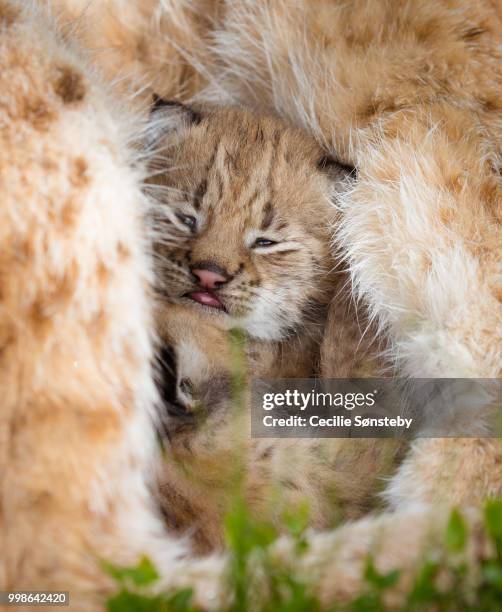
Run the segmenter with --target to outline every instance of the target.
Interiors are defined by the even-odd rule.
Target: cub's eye
[[[185,225],[191,230],[195,229],[196,225],[197,222],[195,217],[190,215],[186,215],[181,213],[176,213],[176,217]]]
[[[255,240],[253,247],[267,247],[275,245],[277,242],[266,238],[260,237]]]

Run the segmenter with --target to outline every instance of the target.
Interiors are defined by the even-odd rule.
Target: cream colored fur
[[[79,52],[69,50],[42,15],[25,3],[1,0],[1,134],[1,200],[2,348],[0,434],[1,531],[0,583],[2,588],[71,588],[75,608],[99,609],[109,586],[96,564],[96,554],[127,563],[144,551],[159,565],[165,584],[192,582],[204,606],[216,606],[221,559],[204,563],[184,559],[184,548],[164,531],[146,486],[154,451],[150,411],[154,397],[148,363],[150,353],[148,301],[144,298],[149,274],[141,233],[139,177],[126,154],[129,129],[92,70],[85,67]],[[208,81],[216,62],[219,84],[212,97],[263,105],[314,131],[322,141],[359,167],[360,182],[344,202],[344,241],[356,294],[367,302],[379,324],[388,329],[397,366],[411,375],[500,376],[501,353],[500,204],[500,72],[501,10],[495,1],[399,2],[311,3],[255,2],[240,0],[222,8],[213,50],[195,58]],[[329,536],[315,536],[300,572],[327,601],[352,596],[359,587],[364,556],[382,538],[375,559],[380,568],[404,567],[396,598],[429,539],[442,528],[444,516],[436,502],[475,504],[488,493],[501,495],[500,448],[496,440],[435,440],[418,442],[388,490],[397,511],[346,526]],[[154,35],[152,14],[141,24],[147,36]],[[147,69],[155,71],[165,58],[152,56]],[[289,560],[288,542],[277,552]],[[84,89],[75,86],[83,75]]]
[[[72,609],[99,609],[111,584],[99,565],[102,558],[130,565],[146,551],[162,569],[166,584],[188,584],[197,579],[198,565],[186,560],[188,547],[168,537],[150,491],[156,456],[152,409],[156,398],[150,365],[152,356],[151,317],[147,294],[151,276],[142,221],[143,197],[139,188],[141,176],[128,140],[140,125],[109,94],[73,49],[63,43],[42,11],[24,9],[21,3],[1,1],[0,90],[1,247],[0,252],[1,297],[0,304],[1,369],[0,452],[0,589],[70,589]],[[200,565],[208,591],[200,591],[208,602],[217,588],[218,560]]]

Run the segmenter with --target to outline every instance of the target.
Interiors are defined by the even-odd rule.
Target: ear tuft
[[[333,157],[329,155],[324,155],[318,160],[317,165],[318,169],[329,174],[335,178],[339,179],[347,177],[353,179],[357,179],[357,169],[353,166],[349,164],[346,164],[337,160]]]
[[[175,100],[166,100],[154,93],[152,105],[150,111],[151,115],[152,115],[164,109],[176,109],[189,124],[198,125],[202,120],[202,115],[189,106]]]

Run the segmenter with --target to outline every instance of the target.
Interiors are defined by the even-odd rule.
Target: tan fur
[[[172,108],[163,118],[170,130],[159,125],[161,154],[156,158],[154,181],[162,189],[157,194],[157,283],[161,297],[157,318],[161,338],[175,350],[178,401],[198,411],[202,424],[168,423],[169,438],[162,484],[164,511],[180,531],[191,533],[199,551],[223,545],[223,520],[238,495],[244,496],[252,513],[280,524],[283,513],[308,502],[312,527],[329,528],[337,522],[357,517],[367,511],[384,475],[390,474],[397,445],[375,440],[251,440],[248,426],[250,403],[247,390],[240,410],[232,391],[233,379],[243,375],[248,386],[253,378],[309,378],[316,374],[335,377],[379,374],[378,363],[368,341],[362,340],[357,314],[343,290],[344,275],[330,273],[335,265],[329,251],[326,229],[334,216],[338,185],[338,172],[329,182],[327,171],[315,167],[323,152],[313,140],[275,119],[257,117],[238,109],[195,109],[203,119],[173,135]],[[198,286],[188,267],[200,261],[218,265],[235,278],[214,292],[226,305],[228,313],[204,307],[183,296]],[[332,353],[320,352],[326,314],[324,305],[336,294],[330,309],[330,326],[340,325],[339,336],[329,344]],[[248,332],[241,364],[224,328],[238,325]],[[281,304],[279,330],[274,325],[275,305],[261,302],[262,287]],[[258,234],[277,240],[277,245],[253,252],[253,241]],[[197,218],[197,227],[187,230],[176,216],[181,212]],[[182,382],[191,386],[191,400],[181,391]],[[306,321],[299,316],[306,302],[309,308]],[[284,341],[275,340],[284,330],[289,334]]]
[[[329,246],[329,225],[335,218],[335,200],[343,175],[336,167],[324,169],[318,167],[325,154],[316,142],[300,131],[268,117],[257,117],[242,109],[196,108],[192,111],[167,109],[155,112],[153,143],[161,152],[152,166],[153,178],[152,193],[158,200],[155,230],[158,234],[157,259],[159,289],[170,301],[205,311],[221,328],[240,327],[252,338],[279,340],[295,334],[300,342],[307,340],[309,335],[318,335],[323,311],[329,301],[334,263]],[[229,279],[213,290],[225,309],[203,307],[185,296],[201,287],[190,270],[214,266]],[[264,248],[256,244],[256,239],[269,239],[274,243]],[[195,226],[191,228],[184,224],[182,215],[189,216]],[[172,124],[179,113],[180,128]],[[197,120],[190,122],[192,112],[197,113]],[[166,125],[164,136],[162,126],[164,121]]]
[[[132,94],[142,103],[149,100],[152,92],[169,97],[185,97],[194,93],[205,83],[205,78],[196,71],[186,59],[184,50],[193,46],[193,56],[200,47],[200,38],[209,28],[218,4],[212,0],[198,0],[185,3],[174,0],[144,0],[140,2],[126,2],[119,0],[94,1],[84,0],[51,0],[49,4],[65,36],[78,41],[86,50],[87,55],[107,79],[112,80],[116,84],[115,91],[128,95]]]
[[[71,584],[77,607],[100,609],[107,587],[88,548],[124,561],[136,557],[140,548],[155,558],[165,579],[193,582],[207,607],[217,607],[222,601],[210,596],[222,565],[179,561],[177,543],[163,537],[145,486],[152,427],[144,413],[152,384],[142,360],[149,355],[142,290],[146,268],[136,227],[138,188],[129,166],[120,158],[126,128],[100,97],[102,86],[84,70],[97,92],[67,106],[51,90],[62,61],[81,66],[40,15],[18,18],[26,3],[1,0],[2,173],[7,174],[9,189],[2,189],[1,213],[3,345],[0,472],[2,489],[0,578],[3,588],[64,588]],[[346,2],[262,2],[239,0],[221,10],[216,56],[206,50],[200,60],[211,68],[217,58],[220,87],[213,95],[266,106],[305,126],[359,168],[361,180],[343,207],[346,248],[355,289],[390,335],[397,366],[414,375],[500,376],[501,353],[500,330],[500,109],[499,105],[501,18],[499,3],[488,0]],[[298,571],[327,602],[336,597],[351,597],[359,589],[364,558],[380,535],[384,543],[375,559],[381,569],[403,566],[400,588],[430,537],[429,528],[443,528],[438,507],[408,506],[416,501],[476,504],[488,492],[501,495],[500,447],[496,441],[435,440],[418,442],[395,482],[392,499],[402,510],[361,521],[317,538]],[[81,184],[87,174],[71,154],[77,149],[91,169],[93,189],[79,208],[66,207],[69,176]],[[117,254],[134,253],[123,275],[114,269],[109,293],[97,287],[116,248]],[[114,312],[100,343],[82,330],[98,307]],[[66,239],[58,220],[79,218],[89,211],[83,235]],[[110,427],[81,427],[99,411],[110,418]],[[76,351],[84,369],[76,380],[71,365]],[[471,468],[451,487],[451,474],[462,465]],[[76,284],[61,282],[76,258],[79,267],[69,274]],[[156,69],[163,60],[155,56],[147,65]],[[54,189],[47,189],[47,177],[53,178]],[[50,491],[47,505],[39,494]],[[286,541],[284,556],[291,559]]]

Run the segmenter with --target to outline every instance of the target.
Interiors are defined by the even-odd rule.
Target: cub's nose
[[[229,281],[229,275],[224,269],[215,264],[203,262],[205,263],[198,263],[191,267],[191,272],[198,280],[199,284],[203,287],[211,290],[216,288]]]

